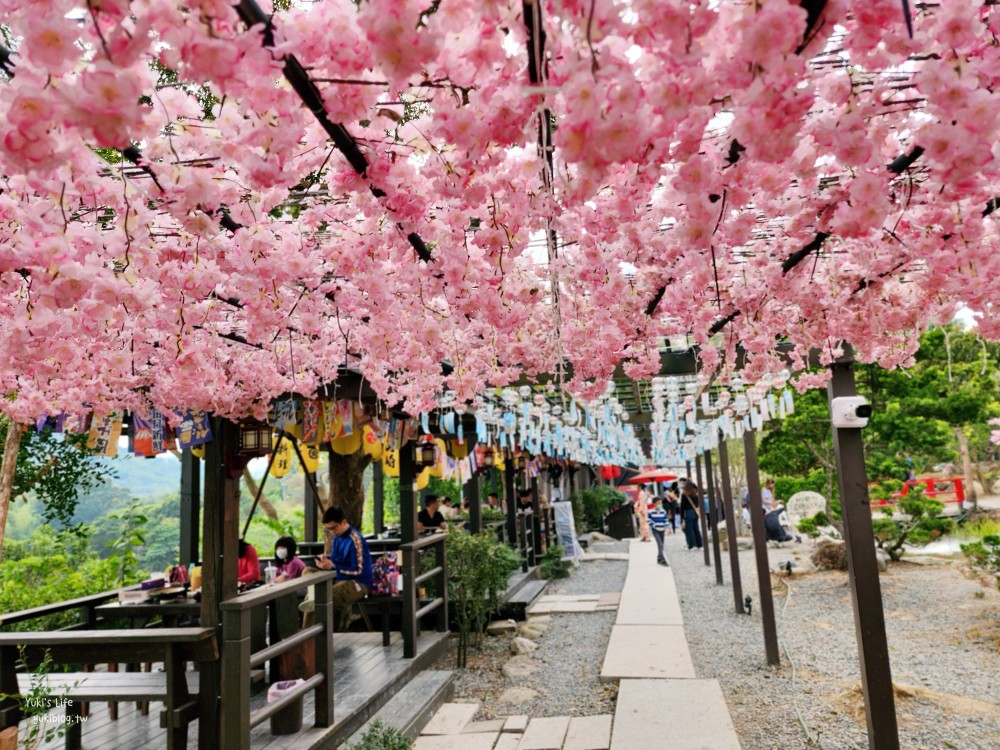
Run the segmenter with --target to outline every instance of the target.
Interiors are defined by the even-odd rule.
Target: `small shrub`
[[[819,570],[837,570],[846,571],[848,567],[846,549],[846,545],[841,542],[825,542],[816,549],[812,556],[812,562]]]
[[[0,699],[12,698],[18,701],[22,716],[22,720],[18,735],[18,747],[24,750],[34,750],[43,742],[48,743],[65,736],[68,725],[66,722],[46,722],[41,719],[52,709],[65,704],[65,692],[58,693],[49,685],[47,678],[54,666],[50,652],[46,650],[42,659],[36,668],[32,669],[28,665],[24,648],[19,647],[19,664],[29,676],[29,688],[24,694],[15,695],[0,693]],[[79,681],[73,685],[78,686]]]
[[[413,744],[412,740],[398,730],[383,723],[380,718],[376,718],[357,744],[351,746],[348,750],[411,750]]]
[[[518,554],[505,544],[498,542],[490,532],[471,534],[453,528],[449,533],[447,547],[449,575],[448,589],[450,607],[454,613],[459,631],[459,641],[456,656],[456,666],[460,668],[466,666],[468,646],[472,640],[479,640],[491,614],[499,607],[501,593],[506,589],[509,576],[521,564]]]
[[[603,530],[604,519],[612,508],[629,502],[628,498],[622,493],[608,486],[597,486],[571,497],[574,509],[575,522],[579,528]]]
[[[799,532],[814,538],[819,536],[820,532],[818,528],[830,525],[829,519],[824,511],[820,511],[811,517],[802,519],[797,526]]]
[[[954,520],[937,517],[943,509],[943,504],[924,495],[922,486],[911,487],[907,495],[900,498],[897,508],[888,507],[884,510],[893,516],[873,520],[874,534],[879,547],[885,550],[893,561],[899,561],[904,553],[903,544],[922,546],[953,530]]]
[[[996,577],[998,589],[1000,586],[1000,535],[987,535],[980,541],[961,545],[962,552],[966,555],[973,567],[992,574]]]
[[[568,577],[571,564],[569,560],[564,560],[564,548],[558,545],[554,545],[546,550],[539,563],[539,569],[542,577],[549,579],[559,579]]]

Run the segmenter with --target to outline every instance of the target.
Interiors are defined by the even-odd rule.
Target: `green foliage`
[[[776,499],[788,500],[794,494],[804,491],[812,491],[825,495],[826,491],[825,480],[825,474],[821,468],[813,468],[804,476],[773,476],[775,483],[774,494]]]
[[[889,506],[886,510],[892,517],[874,519],[873,523],[875,535],[878,546],[885,550],[893,561],[899,561],[904,553],[903,545],[922,546],[953,530],[954,520],[936,517],[943,511],[944,504],[924,496],[923,487],[912,487],[906,497],[901,497],[896,508]]]
[[[41,720],[49,711],[65,704],[65,691],[57,693],[50,685],[46,677],[52,672],[53,662],[50,651],[46,650],[42,660],[34,670],[29,667],[24,647],[19,647],[19,667],[29,675],[29,688],[25,693],[16,695],[0,693],[0,699],[13,698],[18,702],[22,717],[22,723],[18,735],[18,747],[24,750],[34,750],[43,742],[48,743],[65,736],[67,726],[64,721],[46,722]],[[73,686],[79,685],[79,680]]]
[[[459,628],[459,642],[456,654],[456,667],[466,667],[468,647],[472,640],[478,642],[491,614],[498,608],[501,595],[506,588],[509,577],[520,564],[519,556],[506,545],[497,541],[494,535],[488,532],[473,534],[454,529],[449,531],[447,546],[449,577],[449,603]]]
[[[609,486],[596,486],[570,497],[574,512],[574,520],[579,529],[603,529],[604,518],[613,507],[628,503],[628,498],[622,493]]]
[[[139,558],[136,550],[145,545],[145,528],[149,518],[139,512],[139,504],[138,500],[133,499],[122,514],[109,514],[109,519],[122,521],[119,536],[108,543],[108,547],[111,553],[107,561],[115,566],[119,586],[124,586],[126,581],[134,579],[138,575],[139,565]]]
[[[803,519],[797,524],[797,530],[802,533],[814,538],[819,536],[819,527],[830,526],[829,519],[824,511],[820,511],[811,517]]]
[[[430,476],[426,490],[427,494],[432,494],[442,498],[446,497],[451,499],[456,507],[461,507],[462,501],[462,488],[458,481],[454,479],[444,479],[432,476]]]
[[[502,521],[506,519],[505,515],[502,511],[486,506],[484,506],[481,511],[482,521],[487,522]]]
[[[369,728],[358,743],[351,746],[348,750],[410,750],[413,745],[412,741],[398,730],[383,723],[380,718],[375,718]]]
[[[77,534],[57,531],[50,526],[44,525],[36,530],[28,542],[11,541],[6,547],[4,560],[0,564],[0,612],[8,613],[47,605],[117,588],[119,579],[119,562],[111,558],[102,560],[97,554],[89,550],[90,530],[86,527]],[[72,611],[50,615],[26,622],[5,626],[5,629],[19,631],[52,630],[76,623],[79,615]],[[127,585],[142,579],[141,571],[136,571],[133,578],[125,580]]]
[[[66,527],[72,527],[74,514],[81,496],[116,476],[114,469],[94,455],[86,446],[86,435],[56,434],[48,428],[39,433],[30,428],[24,432],[20,443],[12,490],[12,499],[25,498],[30,492],[42,501],[41,511],[44,521],[56,521]],[[6,440],[8,421],[0,417],[0,445]]]
[[[560,579],[568,577],[570,573],[571,561],[563,559],[565,551],[562,546],[556,545],[548,548],[542,556],[539,562],[539,569],[543,578],[552,579]]]
[[[961,548],[973,567],[992,574],[996,577],[997,587],[1000,588],[1000,535],[991,534],[983,537],[981,540],[961,545]]]

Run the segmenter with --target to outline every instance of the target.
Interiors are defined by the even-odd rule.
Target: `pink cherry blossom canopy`
[[[948,319],[960,303],[978,315],[982,335],[1000,338],[1000,256],[996,227],[1000,62],[1000,6],[964,0],[909,6],[897,0],[549,0],[333,0],[270,5],[220,0],[0,0],[10,54],[0,52],[11,78],[0,86],[0,375],[5,411],[19,419],[64,411],[191,407],[234,417],[263,412],[274,395],[290,391],[311,394],[346,364],[358,367],[382,397],[416,412],[447,389],[466,401],[486,387],[572,365],[574,392],[597,394],[618,363],[634,378],[655,373],[662,337],[692,333],[706,369],[734,368],[737,346],[747,352],[746,380],[784,367],[773,352],[777,340],[834,354],[843,340],[864,360],[906,365],[927,322]]]

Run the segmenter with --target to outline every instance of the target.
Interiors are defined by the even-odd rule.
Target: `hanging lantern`
[[[434,441],[426,441],[418,444],[415,449],[415,466],[421,469],[435,466],[437,462],[437,453],[438,447]]]
[[[270,452],[272,447],[272,429],[269,424],[253,421],[240,423],[239,440],[239,454],[251,456],[263,456]]]

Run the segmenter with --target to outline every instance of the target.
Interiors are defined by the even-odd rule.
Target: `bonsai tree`
[[[886,506],[885,511],[890,517],[874,519],[873,524],[878,546],[887,552],[891,560],[899,561],[904,553],[904,544],[921,547],[954,529],[954,523],[951,519],[938,517],[944,507],[942,503],[926,497],[921,486],[911,487],[908,495],[899,498],[898,506]]]

